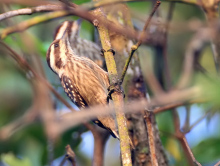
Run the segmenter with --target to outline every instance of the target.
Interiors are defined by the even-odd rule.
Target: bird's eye
[[[55,49],[57,47],[59,47],[59,45],[60,44],[56,43],[54,45]]]

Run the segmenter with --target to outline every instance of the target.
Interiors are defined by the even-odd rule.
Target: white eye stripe
[[[51,68],[55,71],[53,72],[56,72],[55,59],[55,51],[53,45],[50,49],[50,64]]]
[[[68,25],[68,23],[69,22],[65,21],[60,28],[57,34],[56,33],[56,38],[54,39],[60,39],[63,35]]]

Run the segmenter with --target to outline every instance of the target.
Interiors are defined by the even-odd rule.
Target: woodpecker
[[[86,57],[92,60],[101,67],[103,68],[105,64],[104,63],[104,57],[102,56],[100,56],[100,51],[101,49],[98,44],[95,43],[91,41],[81,38],[79,35],[81,23],[81,19],[76,20],[78,21],[65,21],[57,27],[54,36],[54,40],[60,39],[63,35],[65,30],[69,30],[67,31],[69,39],[69,40],[71,47],[75,53],[77,55],[81,57]]]
[[[107,105],[107,97],[109,84],[108,73],[101,68],[95,63],[91,60],[87,58],[82,56],[78,56],[74,50],[72,49],[69,41],[70,33],[67,27],[62,36],[60,35],[57,36],[48,49],[46,57],[48,65],[54,73],[58,75],[60,79],[62,85],[67,95],[71,100],[74,103],[80,108],[84,108],[89,106],[98,105]],[[98,116],[94,122],[101,127],[107,129],[114,138],[119,138],[117,129],[113,115],[102,117],[104,116]]]

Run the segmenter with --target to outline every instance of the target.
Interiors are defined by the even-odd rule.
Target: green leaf
[[[1,156],[1,160],[5,163],[10,166],[31,166],[31,164],[28,158],[18,159],[20,158],[15,157],[13,153],[8,153],[6,154],[2,154]]]
[[[201,142],[196,146],[192,149],[193,153],[195,156],[195,157],[199,162],[204,163],[210,162],[216,160],[220,158],[220,138],[211,138],[207,139]]]
[[[200,87],[201,93],[200,97],[204,97],[204,99],[209,101],[210,104],[213,104],[213,108],[220,108],[220,104],[219,100],[220,96],[220,79],[216,76],[206,76],[199,74],[197,74],[195,78],[195,85],[199,87]]]

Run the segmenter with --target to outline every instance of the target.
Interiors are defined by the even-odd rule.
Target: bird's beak
[[[68,32],[69,33],[67,28],[64,32],[63,37],[62,35],[61,40],[64,44],[65,43],[68,41],[69,41],[69,36]]]
[[[77,21],[75,21],[80,28],[82,21],[82,20],[80,17]]]
[[[75,21],[74,21],[71,27],[71,34],[70,32],[71,36],[70,34],[70,39],[74,39],[74,38],[79,36],[79,34],[80,30],[79,30],[81,26],[82,20],[83,19],[79,19]]]

